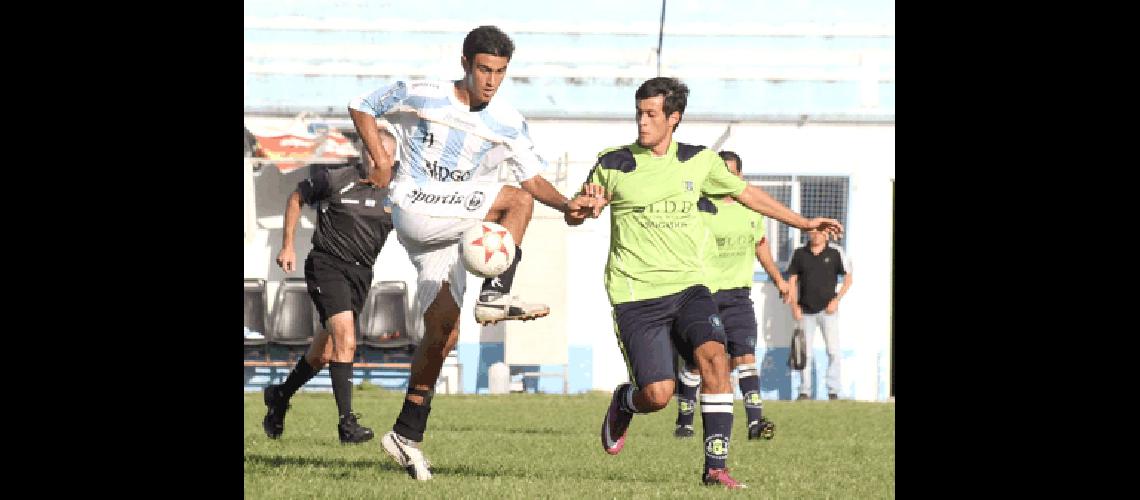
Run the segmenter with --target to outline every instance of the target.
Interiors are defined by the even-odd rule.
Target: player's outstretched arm
[[[374,116],[367,112],[348,107],[348,110],[357,132],[361,138],[367,151],[375,164],[370,175],[371,180],[380,187],[387,187],[392,177],[394,158],[394,147],[391,151],[384,144],[383,135],[388,136],[388,142],[394,146],[394,140],[386,131],[382,132],[376,122]]]
[[[548,181],[540,175],[535,175],[529,179],[520,182],[520,186],[537,200],[545,205],[565,214],[568,209],[568,199],[564,196]]]
[[[568,199],[564,196],[552,185],[540,175],[535,176],[520,183],[523,189],[530,193],[534,198],[542,203],[563,213],[568,225],[579,225],[584,219],[594,212],[593,207],[597,202],[596,198],[580,195],[572,199]]]
[[[772,197],[762,189],[750,183],[741,194],[735,197],[740,202],[749,208],[759,213],[763,214],[802,230],[818,229],[827,233],[830,238],[838,239],[843,231],[842,225],[836,219],[820,218],[808,219],[794,212]]]

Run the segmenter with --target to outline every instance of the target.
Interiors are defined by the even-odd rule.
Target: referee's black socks
[[[299,388],[313,378],[319,371],[311,366],[307,360],[306,357],[302,356],[293,370],[289,374],[284,382],[280,387],[280,394],[287,399],[291,398]]]
[[[331,361],[328,363],[331,382],[339,415],[343,417],[352,412],[352,362],[341,362]]]

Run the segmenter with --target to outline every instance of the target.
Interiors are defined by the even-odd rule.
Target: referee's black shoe
[[[272,439],[276,439],[280,437],[283,432],[283,423],[285,414],[289,407],[288,400],[279,394],[280,385],[268,385],[264,391],[264,402],[267,407],[267,413],[263,420],[263,427],[267,436]]]
[[[346,415],[341,416],[338,428],[339,438],[342,444],[351,444],[367,442],[373,438],[374,434],[372,429],[359,425],[357,421],[361,414],[353,412]]]

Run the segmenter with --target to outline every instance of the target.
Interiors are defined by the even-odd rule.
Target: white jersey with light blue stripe
[[[535,152],[524,117],[509,104],[500,99],[493,99],[482,111],[472,112],[454,96],[453,83],[449,81],[400,82],[361,96],[351,101],[348,107],[383,118],[393,126],[400,163],[392,181],[398,184],[413,184],[422,188],[433,182],[498,182],[499,163],[506,162],[519,182],[533,178],[545,167],[545,163]],[[398,203],[400,199],[393,195],[393,201]]]

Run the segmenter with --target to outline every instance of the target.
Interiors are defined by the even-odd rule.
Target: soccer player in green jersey
[[[762,191],[730,173],[719,156],[705,147],[674,142],[672,135],[681,120],[687,102],[688,88],[676,78],[657,77],[645,81],[635,93],[638,136],[635,143],[603,150],[576,200],[594,210],[564,215],[568,225],[580,225],[587,215],[595,218],[607,203],[611,210],[611,242],[604,282],[611,303],[618,341],[625,358],[631,381],[616,387],[602,425],[601,440],[605,452],[617,455],[624,447],[626,431],[635,413],[650,413],[666,407],[674,392],[674,352],[679,352],[688,364],[698,367],[703,376],[700,396],[704,427],[704,483],[734,488],[746,487],[730,476],[726,468],[732,424],[732,401],[725,332],[709,289],[703,285],[708,273],[706,250],[710,236],[696,210],[698,198],[732,196],[746,207],[801,229],[817,228],[829,234],[841,234],[842,226],[834,219],[808,219],[795,213]]]
[[[751,294],[754,254],[774,282],[785,302],[790,303],[789,284],[782,276],[773,258],[765,236],[764,217],[738,203],[730,195],[719,199],[700,198],[697,205],[703,220],[715,240],[716,252],[709,257],[710,267],[709,277],[704,282],[713,294],[727,337],[727,351],[731,358],[731,367],[739,370],[738,383],[744,402],[747,419],[748,439],[771,439],[774,435],[774,424],[762,416],[762,403],[759,393],[760,384],[755,355],[757,336],[757,322]],[[702,379],[695,366],[687,366],[682,370],[678,370],[678,413],[674,435],[679,438],[692,437],[696,394]],[[722,150],[719,154],[731,174],[743,179],[742,161],[736,153]]]

